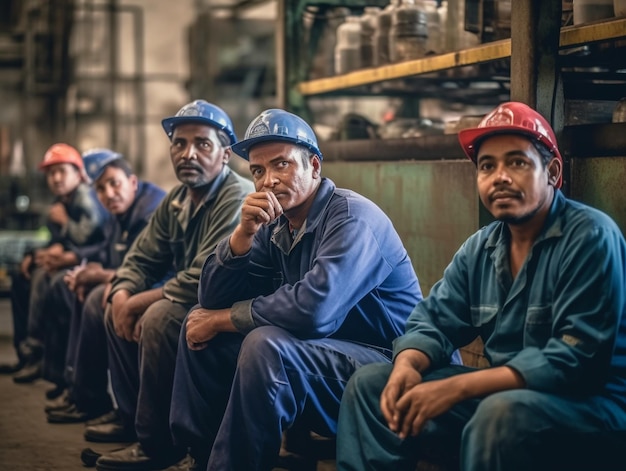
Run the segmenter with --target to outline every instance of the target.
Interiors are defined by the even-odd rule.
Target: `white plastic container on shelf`
[[[622,17],[626,16],[626,0],[613,0],[614,12],[615,16]]]
[[[426,50],[427,54],[438,54],[442,52],[441,45],[441,28],[437,0],[422,0],[427,19],[427,35]]]
[[[351,15],[347,17],[345,22],[340,25],[337,29],[337,42],[335,48],[335,70],[336,74],[344,74],[359,69],[361,66],[361,28],[360,17]]]
[[[451,50],[448,45],[446,29],[447,25],[448,7],[448,0],[442,0],[438,10],[440,22],[440,51],[444,53]]]
[[[390,63],[389,37],[391,26],[393,12],[399,3],[399,0],[391,0],[389,4],[382,10],[380,12],[377,17],[377,26],[374,35],[374,65],[377,66],[385,65]]]
[[[375,65],[374,52],[374,35],[377,27],[378,15],[380,12],[380,7],[365,7],[363,14],[360,18],[361,30],[361,39],[360,43],[361,55],[361,62],[360,67],[363,68],[371,67]]]
[[[421,58],[425,56],[428,29],[427,26],[427,17],[422,5],[413,0],[401,0],[400,5],[393,11],[392,24],[390,32],[390,53],[392,62],[399,62]]]
[[[573,0],[573,24],[578,24],[591,22],[603,19],[614,17],[614,0]]]

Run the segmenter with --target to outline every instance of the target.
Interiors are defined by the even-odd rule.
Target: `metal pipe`
[[[117,18],[118,4],[118,0],[109,0],[108,5],[108,19],[109,41],[109,62],[108,73],[109,81],[108,85],[109,91],[109,97],[110,139],[111,145],[114,149],[118,147],[117,116],[116,104],[118,64],[117,63],[118,37],[118,23]]]

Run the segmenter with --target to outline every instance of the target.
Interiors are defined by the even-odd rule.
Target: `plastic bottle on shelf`
[[[427,33],[426,54],[437,54],[441,53],[441,28],[438,8],[437,5],[437,0],[422,0],[427,19]]]
[[[440,49],[442,53],[448,52],[451,50],[447,42],[447,34],[446,27],[447,29],[448,6],[448,0],[442,0],[438,10],[439,14],[440,26]]]
[[[421,58],[425,56],[428,34],[426,13],[415,0],[401,0],[399,6],[394,10],[392,18],[392,24],[390,32],[390,53],[392,62],[399,62]]]
[[[316,53],[309,74],[309,79],[312,80],[335,75],[335,47],[337,40],[336,34],[338,26],[341,25],[350,14],[350,9],[343,7],[336,7],[327,9],[325,16],[325,22]]]
[[[361,25],[359,16],[350,15],[346,19],[337,29],[337,42],[335,48],[335,70],[336,74],[344,74],[361,68],[361,49],[360,45],[361,39]]]
[[[460,50],[466,49],[480,45],[481,40],[479,35],[466,30],[465,27],[465,16],[466,6],[465,8],[466,0],[457,0],[457,6],[459,10],[458,17],[458,22],[457,26],[458,32],[458,45]]]
[[[374,35],[374,65],[379,66],[390,63],[390,51],[389,38],[393,13],[399,4],[399,0],[391,0],[389,4],[384,9],[380,11],[377,17],[377,26]]]
[[[573,23],[578,24],[596,21],[602,19],[609,18],[614,16],[614,11],[613,0],[573,0]]]
[[[361,48],[361,68],[372,67],[374,64],[374,35],[377,26],[378,16],[380,9],[379,7],[365,7],[363,15],[360,17],[361,33],[360,50]]]

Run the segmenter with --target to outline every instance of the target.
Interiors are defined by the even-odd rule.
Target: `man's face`
[[[308,153],[297,146],[288,143],[278,142],[268,142],[256,145],[249,151],[249,158],[250,168],[255,186],[257,191],[270,191],[274,193],[284,212],[289,217],[289,211],[296,211],[311,200],[319,185],[321,164],[318,156],[308,157]]]
[[[137,177],[134,175],[127,176],[125,172],[120,168],[108,166],[100,177],[94,182],[94,187],[98,198],[102,205],[113,215],[122,215],[126,213],[134,202],[138,186]]]
[[[549,170],[556,171],[554,167],[556,158],[545,169],[542,163],[542,157],[528,138],[516,135],[494,135],[484,140],[480,146],[477,156],[477,180],[479,195],[484,205],[496,219],[512,224],[520,224],[529,220],[543,208],[549,207],[554,183],[550,183]]]
[[[68,195],[77,188],[82,181],[81,175],[78,169],[74,165],[67,163],[58,163],[45,168],[47,182],[51,192],[56,196],[62,197]]]
[[[220,143],[216,129],[210,126],[200,124],[190,123],[179,125],[174,129],[170,149],[172,163],[179,181],[192,188],[196,188],[211,183],[220,172],[228,161],[230,153]]]

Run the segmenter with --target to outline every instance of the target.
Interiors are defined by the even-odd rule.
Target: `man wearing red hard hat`
[[[76,265],[83,259],[88,260],[98,253],[100,244],[104,241],[103,226],[108,217],[93,191],[86,182],[88,180],[81,155],[74,147],[64,143],[56,143],[47,150],[38,168],[45,173],[47,185],[54,198],[47,215],[46,224],[51,236],[47,246],[25,255],[19,273],[13,277],[11,296],[14,325],[14,342],[18,358],[17,365],[0,365],[0,373],[16,373],[13,380],[18,383],[30,383],[41,376],[42,363],[46,296],[54,277],[63,277],[64,273],[61,269]]]
[[[415,469],[415,463],[432,449],[443,449],[448,466],[465,471],[585,469],[623,469],[623,460],[619,459],[626,427],[626,243],[620,229],[605,213],[566,198],[559,189],[562,181],[562,160],[553,130],[542,116],[523,103],[503,103],[485,117],[477,128],[460,131],[459,140],[466,154],[476,165],[479,197],[496,220],[470,237],[461,247],[427,298],[416,306],[408,320],[405,334],[394,341],[393,365],[368,365],[358,370],[350,379],[340,407],[337,453],[337,470],[390,469]],[[490,367],[480,370],[448,363],[450,353],[481,336]]]

